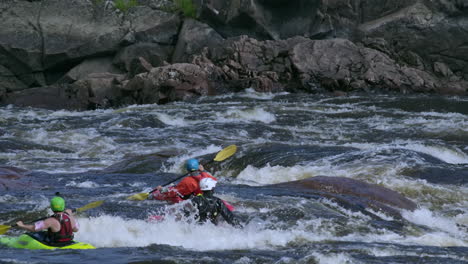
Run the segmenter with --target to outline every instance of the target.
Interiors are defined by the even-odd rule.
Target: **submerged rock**
[[[283,188],[288,188],[292,193],[299,194],[312,194],[320,197],[329,198],[350,209],[357,209],[364,212],[366,208],[370,208],[377,212],[380,211],[395,217],[400,217],[399,209],[414,210],[418,206],[413,202],[397,192],[384,187],[348,178],[340,177],[335,177],[317,176],[306,179],[270,185],[266,187]]]
[[[25,179],[28,172],[28,170],[23,169],[14,167],[10,167],[8,166],[6,167],[0,167],[0,190],[2,191],[13,190],[28,188],[32,185],[31,184],[28,180]]]

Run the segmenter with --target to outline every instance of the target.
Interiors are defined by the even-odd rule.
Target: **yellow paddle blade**
[[[2,235],[8,231],[11,227],[12,226],[4,225],[0,225],[0,235]]]
[[[235,145],[230,145],[222,150],[215,156],[214,161],[222,161],[232,156],[237,150],[237,146]]]
[[[149,194],[147,193],[140,193],[133,195],[127,198],[127,200],[135,200],[139,201],[146,200],[148,198]]]
[[[82,207],[76,209],[76,212],[82,212],[99,206],[103,204],[101,203],[105,202],[101,200],[100,201],[96,201],[88,204]]]

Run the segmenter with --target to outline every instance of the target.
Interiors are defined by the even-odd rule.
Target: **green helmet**
[[[58,196],[54,196],[50,201],[50,206],[53,212],[59,212],[64,211],[65,207],[65,200],[62,198]]]

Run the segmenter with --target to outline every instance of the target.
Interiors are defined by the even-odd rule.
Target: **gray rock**
[[[7,94],[2,102],[3,105],[8,104],[13,104],[22,107],[35,107],[55,110],[62,109],[84,110],[88,109],[89,95],[87,89],[80,89],[80,87],[72,87],[69,85],[63,84],[65,85],[57,85],[42,87],[31,88],[16,92]]]
[[[460,72],[462,75],[468,73],[467,61],[468,55],[468,50],[465,45],[468,41],[468,14],[467,9],[461,2],[453,1],[440,1],[420,1],[403,9],[398,9],[384,16],[362,24],[359,28],[365,36],[385,38],[391,44],[392,49],[400,53],[405,52],[413,52],[417,54],[432,67],[435,62],[440,62],[444,63],[455,73]]]
[[[301,180],[269,185],[272,186],[286,188],[294,188],[297,192],[301,192],[313,191],[313,193],[317,193],[324,197],[335,199],[341,202],[352,204],[361,204],[376,211],[381,211],[393,216],[400,216],[398,209],[414,210],[417,206],[414,202],[408,199],[399,193],[384,187],[349,178],[339,177],[317,176]],[[361,199],[351,199],[351,197],[357,197]]]
[[[0,89],[1,89],[6,93],[7,91],[11,92],[12,91],[26,89],[27,87],[24,83],[17,79],[15,75],[9,70],[3,66],[1,64],[0,67]]]
[[[112,64],[112,57],[102,57],[100,58],[94,58],[85,60],[81,63],[75,67],[70,70],[59,82],[63,82],[68,83],[87,78],[90,74],[97,73],[110,73],[121,74],[122,72]]]
[[[177,43],[172,59],[172,63],[187,62],[191,62],[193,56],[201,52],[204,47],[212,48],[222,44],[224,39],[215,31],[209,26],[205,24],[192,19],[185,19],[182,27],[179,34]]]
[[[157,10],[153,10],[147,7],[139,6],[133,10],[129,15],[129,19],[131,22],[131,28],[134,33],[136,41],[141,42],[147,42],[165,45],[175,45],[178,32],[180,27],[181,21],[178,15]]]
[[[134,60],[139,60],[140,57],[149,63],[154,67],[163,66],[164,61],[168,61],[171,53],[173,49],[172,46],[164,46],[159,44],[153,43],[139,43],[122,48],[113,59],[113,63],[122,70],[129,71]],[[131,73],[131,77],[135,76]]]
[[[210,86],[207,74],[201,67],[193,64],[181,63],[171,65],[153,68],[149,73],[138,74],[122,88],[127,91],[133,91],[133,93],[137,102],[145,104],[154,103],[163,103],[180,100],[185,100],[196,96],[213,94],[214,90]]]

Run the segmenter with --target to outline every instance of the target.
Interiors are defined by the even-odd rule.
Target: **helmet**
[[[199,167],[199,163],[197,159],[189,159],[186,163],[186,167],[187,171],[193,171],[198,170]]]
[[[50,206],[53,212],[59,212],[64,211],[65,207],[65,200],[62,198],[58,196],[54,196],[50,201]]]
[[[217,181],[213,179],[209,178],[203,178],[200,182],[200,189],[203,191],[208,191],[214,189],[217,183]]]

